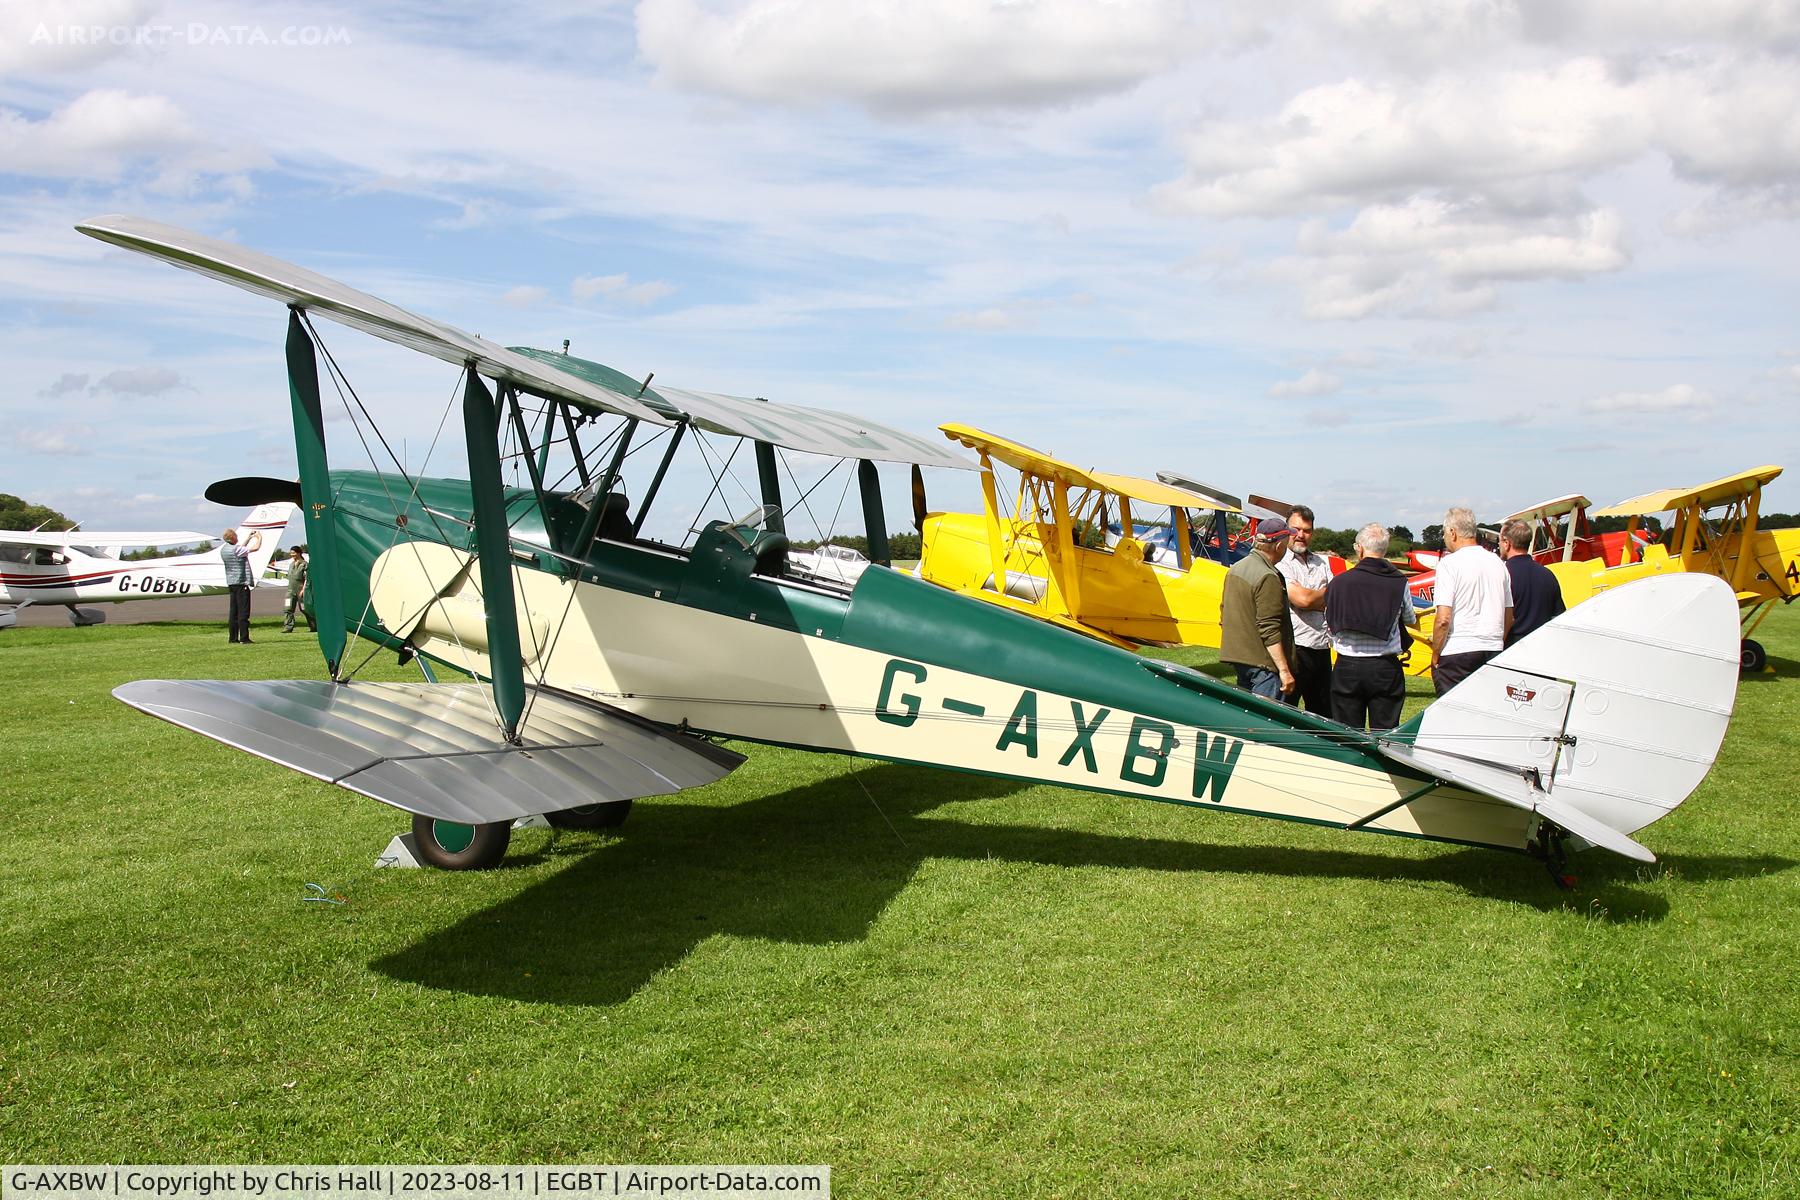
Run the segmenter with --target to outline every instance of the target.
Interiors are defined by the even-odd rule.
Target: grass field
[[[1652,869],[1592,852],[1579,858],[1580,888],[1564,894],[1527,858],[759,747],[739,772],[713,788],[640,803],[619,835],[521,833],[503,870],[461,874],[371,869],[403,815],[126,710],[107,693],[128,678],[318,676],[312,643],[259,622],[254,647],[227,646],[219,629],[178,625],[10,631],[0,636],[8,835],[0,844],[0,1160],[56,1162],[830,1162],[838,1196],[1794,1196],[1800,1192],[1800,830],[1794,763],[1800,696],[1800,612],[1782,611],[1763,627],[1777,673],[1746,681],[1719,767],[1685,808],[1640,835],[1662,858]],[[342,905],[304,901],[309,881],[342,895]],[[412,678],[383,655],[370,677]]]

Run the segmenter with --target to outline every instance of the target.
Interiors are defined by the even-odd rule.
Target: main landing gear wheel
[[[1765,649],[1757,640],[1746,639],[1741,642],[1740,657],[1740,669],[1743,674],[1752,674],[1761,672],[1767,666],[1767,657]]]
[[[623,823],[631,811],[633,800],[627,799],[620,801],[584,805],[545,814],[547,820],[554,828],[572,830],[591,830],[615,828]]]
[[[492,868],[501,861],[509,845],[512,825],[510,821],[474,825],[442,820],[422,815],[414,815],[412,829],[417,857],[428,865],[448,870],[475,870]]]
[[[1543,821],[1535,837],[1528,841],[1525,848],[1528,854],[1537,859],[1545,866],[1558,890],[1573,890],[1578,884],[1578,878],[1568,871],[1567,832],[1560,827],[1548,821]]]

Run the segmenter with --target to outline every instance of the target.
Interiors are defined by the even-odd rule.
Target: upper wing
[[[1212,498],[1185,488],[1162,481],[1096,470],[1092,470],[1088,473],[1103,490],[1151,505],[1190,509],[1211,508],[1217,503]]]
[[[1675,510],[1695,504],[1707,508],[1740,498],[1765,485],[1781,474],[1783,467],[1765,466],[1718,479],[1692,488],[1665,490],[1643,494],[1591,512],[1592,517],[1646,515]]]
[[[483,375],[580,405],[664,425],[671,423],[665,415],[627,395],[514,353],[485,339],[413,313],[330,278],[242,246],[153,221],[114,214],[85,222],[76,229],[94,238],[165,261],[286,304],[299,306],[383,339],[459,365],[473,362]]]
[[[1216,510],[1236,512],[1241,511],[1242,500],[1209,485],[1176,472],[1158,471],[1156,476],[1161,482],[1202,495],[1210,501],[1210,507]]]
[[[1533,518],[1551,518],[1561,516],[1580,508],[1587,508],[1592,503],[1588,498],[1580,494],[1573,494],[1537,503],[1502,518],[1499,524],[1503,526],[1513,520]]]
[[[1025,474],[1060,482],[1072,487],[1095,488],[1101,487],[1086,470],[1034,448],[962,423],[946,423],[938,427],[951,440],[989,456]]]
[[[789,449],[839,458],[911,463],[926,466],[973,469],[973,463],[937,443],[857,416],[834,411],[676,388],[651,389],[606,366],[559,352],[513,347],[512,352],[602,386],[643,391],[638,398],[658,409],[665,417],[682,418],[712,432],[755,439]]]
[[[8,531],[0,531],[0,544],[60,548],[72,546],[138,546],[185,545],[215,539],[217,535],[190,531],[144,531],[122,532],[76,530],[63,532]]]

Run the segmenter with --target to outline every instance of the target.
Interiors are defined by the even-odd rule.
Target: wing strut
[[[317,585],[312,590],[317,620],[317,638],[330,675],[335,679],[346,648],[346,620],[340,583],[341,575],[319,387],[316,350],[296,305],[290,311],[286,353],[304,524]]]
[[[754,449],[763,503],[768,511],[763,526],[772,532],[785,533],[785,528],[776,458],[776,448],[772,443],[761,440],[754,440]]]
[[[684,419],[676,424],[668,446],[639,505],[639,510],[634,521],[632,532],[634,538],[638,536],[673,458],[689,426],[689,422]]]
[[[885,511],[881,495],[878,471],[873,461],[863,458],[858,463],[858,478],[870,561],[885,566],[891,566],[891,556],[887,535]]]
[[[467,365],[463,407],[473,514],[488,637],[488,649],[492,686],[506,742],[517,742],[525,698],[523,670],[513,586],[509,528],[506,512],[497,433],[498,412],[495,401],[471,362]]]

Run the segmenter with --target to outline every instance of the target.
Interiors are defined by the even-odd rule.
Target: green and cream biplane
[[[539,813],[562,825],[616,825],[634,800],[710,783],[742,761],[716,737],[919,763],[1211,809],[1533,853],[1551,860],[1589,843],[1645,861],[1653,856],[1629,835],[1679,805],[1704,778],[1726,732],[1736,690],[1736,607],[1729,588],[1707,576],[1660,578],[1597,598],[1510,649],[1401,730],[1374,736],[1244,693],[1198,671],[1148,658],[875,565],[851,583],[790,572],[780,465],[790,451],[856,462],[873,560],[886,559],[877,461],[967,468],[952,448],[839,414],[658,386],[561,353],[506,349],[244,247],[136,218],[107,216],[79,226],[83,233],[268,297],[286,307],[286,354],[300,481],[235,482],[226,492],[300,501],[306,523],[325,678],[263,681],[147,680],[116,689],[128,705],[410,813],[420,856],[453,869],[493,864],[504,852],[513,820]],[[337,322],[445,360],[456,373],[469,479],[424,477],[404,470],[334,470],[328,465],[320,365],[357,405],[313,319]],[[713,437],[751,446],[762,502],[751,519],[710,521],[684,546],[649,540],[643,523],[677,449]],[[359,682],[346,638],[351,634],[420,664],[421,683]],[[627,497],[623,467],[630,446],[667,441],[642,495]],[[434,681],[444,666],[470,673],[474,682]],[[568,459],[566,488],[551,468]]]

